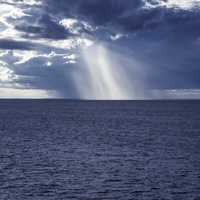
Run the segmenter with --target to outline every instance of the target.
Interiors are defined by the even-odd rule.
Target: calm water
[[[129,101],[125,102],[115,101],[89,102],[57,100],[9,100],[0,100],[0,200],[120,200],[200,200],[200,101]]]

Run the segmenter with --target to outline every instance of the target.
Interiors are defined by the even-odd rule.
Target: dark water
[[[22,100],[0,100],[0,200],[128,200],[196,200],[200,200],[200,101],[132,101],[122,102],[118,101],[90,102],[55,100],[44,101]]]

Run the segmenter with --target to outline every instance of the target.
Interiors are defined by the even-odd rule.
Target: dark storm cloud
[[[53,65],[49,67],[48,68],[45,64],[46,60],[42,58],[35,58],[33,59],[28,61],[28,62],[21,65],[15,66],[15,74],[22,77],[21,79],[16,82],[22,85],[36,89],[48,90],[52,90],[57,91],[60,96],[60,97],[71,98],[78,98],[80,97],[78,91],[77,93],[75,82],[74,82],[72,74],[77,72],[78,68],[71,64],[67,64],[63,63],[59,59],[57,60],[54,59]]]
[[[55,14],[59,14],[63,15],[67,17],[75,17],[90,21],[91,22],[95,24],[93,25],[103,25],[111,23],[117,21],[124,14],[129,11],[135,11],[145,4],[140,0],[130,1],[132,0],[127,0],[121,1],[117,0],[110,0],[104,1],[102,4],[102,0],[84,0],[86,1],[78,0],[67,0],[69,1],[61,0],[56,1],[50,0],[46,0],[48,1],[43,1],[46,6],[47,11]]]
[[[109,0],[105,1],[99,0],[56,0],[58,1],[50,0],[43,0],[40,13],[37,9],[35,14],[32,10],[34,16],[33,19],[26,17],[22,22],[17,24],[15,28],[20,31],[24,32],[24,37],[47,38],[57,40],[64,39],[74,35],[59,23],[59,19],[64,18],[76,18],[78,21],[83,20],[90,23],[95,27],[98,27],[98,31],[94,33],[94,37],[102,39],[104,35],[121,32],[125,34],[131,34],[137,32],[154,31],[155,37],[162,35],[166,37],[165,32],[169,34],[167,37],[171,37],[170,35],[174,37],[185,37],[197,36],[200,32],[198,27],[200,26],[200,14],[199,9],[185,10],[178,8],[167,8],[163,6],[159,6],[159,1],[167,2],[167,0],[122,0]],[[156,7],[152,8],[145,7],[145,2],[147,2]],[[92,34],[83,27],[81,29],[82,33]],[[37,24],[32,23],[35,20]]]
[[[7,39],[0,39],[0,49],[9,50],[24,50],[22,51],[36,50],[38,51],[47,50],[49,51],[50,49],[55,50],[59,50],[59,46],[58,48],[54,47],[51,47],[47,45],[49,44],[44,44],[36,43],[33,41],[22,41]]]
[[[0,39],[0,49],[4,49],[15,50],[13,49],[20,50],[30,50],[34,49],[34,45],[30,42],[26,42],[11,40],[4,39]]]
[[[37,77],[33,79],[21,79],[20,82],[24,84],[29,84],[33,87],[44,89],[54,89],[60,92],[63,96],[67,95],[75,97],[79,95],[76,90],[74,81],[72,77],[73,73],[82,73],[81,68],[84,72],[84,63],[79,60],[73,65],[69,64],[66,59],[63,61],[70,49],[67,45],[61,48],[59,46],[64,39],[72,39],[76,42],[77,39],[84,38],[90,39],[94,42],[106,43],[106,47],[111,46],[109,52],[113,51],[119,53],[123,57],[141,62],[138,78],[143,80],[148,88],[164,89],[183,88],[200,88],[200,81],[199,77],[200,69],[200,61],[199,57],[200,51],[200,8],[194,7],[184,9],[180,6],[165,6],[166,0],[55,0],[41,0],[42,4],[38,6],[31,6],[23,12],[28,15],[23,16],[14,23],[14,28],[20,33],[19,36],[28,42],[21,42],[13,40],[0,40],[0,49],[35,50],[41,54],[49,54],[55,50],[57,54],[62,54],[57,61],[54,56],[44,57],[43,61],[40,56],[32,58],[27,63],[20,65],[14,69],[17,75]],[[63,19],[70,19],[76,20],[74,24],[70,27],[61,23]],[[73,53],[79,57],[80,50],[78,46],[73,49]],[[52,60],[52,68],[47,68],[43,65]],[[53,47],[48,47],[48,42],[53,42]],[[92,27],[87,29],[83,22]],[[38,40],[38,44],[33,42],[39,38],[44,40]],[[134,77],[134,71],[129,73]],[[46,46],[42,44],[47,41]],[[124,63],[119,63],[123,66]]]
[[[156,33],[152,31],[139,34],[117,41],[117,45],[122,48],[129,48],[133,53],[133,57],[134,57],[141,61],[147,66],[142,68],[145,71],[146,75],[145,79],[148,84],[148,87],[153,88],[165,89],[178,88],[200,88],[200,81],[199,77],[200,71],[200,61],[199,57],[200,51],[200,44],[198,44],[198,38],[199,34],[195,31],[190,30],[189,27],[184,27],[184,29],[172,28],[168,29],[164,31],[160,30]]]
[[[16,29],[25,33],[26,33],[27,38],[29,36],[30,38],[30,34],[33,34],[32,37],[45,38],[57,40],[64,39],[71,35],[64,27],[60,25],[51,18],[48,14],[43,14],[45,15],[40,16],[37,21],[38,24],[36,25],[31,25],[27,23],[27,22],[20,25],[16,25]]]
[[[167,9],[163,7],[159,6],[153,9],[144,8],[146,1],[140,0],[109,0],[102,2],[102,0],[83,0],[85,1],[79,0],[60,0],[56,1],[52,0],[43,1],[46,7],[47,11],[54,14],[63,15],[67,17],[72,17],[84,19],[92,23],[97,26],[106,26],[111,28],[116,27],[120,29],[124,29],[126,31],[131,31],[140,30],[146,27],[153,27],[167,18],[171,15],[173,17],[177,18],[177,14],[171,9]],[[147,1],[153,5],[155,5],[162,1],[151,1]],[[180,14],[178,11],[178,15]]]
[[[24,37],[36,37],[47,38],[57,40],[66,38],[73,35],[59,23],[59,19],[64,18],[74,18],[78,20],[83,20],[90,23],[95,27],[99,27],[99,31],[106,28],[108,32],[115,32],[132,33],[140,31],[146,31],[157,30],[162,28],[164,32],[167,29],[171,29],[175,32],[183,31],[190,28],[190,32],[199,32],[199,29],[193,29],[199,26],[200,13],[198,9],[194,9],[189,11],[178,8],[167,8],[164,6],[159,6],[159,2],[167,2],[167,0],[120,0],[109,0],[105,1],[99,0],[56,0],[58,1],[50,0],[43,0],[40,10],[38,12],[38,8],[34,11],[28,11],[35,15],[31,18],[26,16],[24,20],[16,25],[16,29],[25,33]],[[82,27],[82,32],[91,33]],[[154,7],[145,6],[147,2]],[[97,37],[102,35],[97,33]],[[32,22],[37,21],[37,24]]]

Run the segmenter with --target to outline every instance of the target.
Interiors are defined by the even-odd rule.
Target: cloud
[[[6,63],[2,61],[0,61],[0,83],[4,83],[13,82],[16,78],[17,80],[17,76],[15,75],[14,74],[12,70],[8,68],[7,63]]]
[[[16,99],[17,98],[21,99],[28,98],[32,99],[45,98],[50,98],[48,97],[55,98],[59,98],[58,94],[54,91],[41,90],[35,89],[22,89],[6,88],[0,88],[0,98],[12,98]]]
[[[30,38],[32,37],[39,38],[45,38],[58,40],[63,39],[65,39],[71,35],[64,27],[54,21],[53,20],[48,14],[44,14],[46,15],[43,15],[39,18],[37,23],[36,25],[32,25],[26,24],[27,22],[23,24],[17,25],[14,27],[19,31],[21,31],[27,34],[23,35]]]
[[[99,0],[21,0],[0,1],[0,61],[5,64],[1,67],[1,79],[10,84],[6,83],[0,87],[6,87],[21,89],[30,89],[46,91],[56,91],[56,94],[62,97],[74,98],[87,96],[91,89],[87,83],[91,81],[96,84],[95,80],[108,88],[110,84],[106,77],[113,82],[116,88],[124,87],[136,98],[137,95],[145,97],[148,91],[154,90],[194,89],[200,87],[200,81],[198,75],[200,73],[199,66],[200,61],[199,57],[200,49],[199,50],[200,2],[197,0],[133,0],[109,0],[105,1]],[[126,80],[129,83],[124,86],[124,80],[112,77],[118,70],[128,75]],[[100,79],[99,74],[103,74]],[[92,67],[96,68],[91,71]]]
[[[173,89],[169,90],[151,90],[150,92],[149,99],[199,99],[200,97],[200,90],[198,89]]]
[[[34,45],[32,43],[28,42],[18,41],[12,40],[0,39],[0,49],[7,49],[14,50],[12,49],[26,50],[30,50],[34,48]]]
[[[67,17],[71,16],[79,19],[83,19],[91,23],[95,26],[100,27],[106,27],[114,30],[118,29],[124,31],[134,31],[154,28],[158,26],[164,24],[162,23],[169,20],[173,21],[173,19],[177,20],[180,19],[180,22],[183,18],[187,18],[187,15],[191,16],[193,14],[190,10],[199,6],[200,6],[200,1],[196,0],[185,1],[165,0],[134,0],[136,1],[128,0],[121,1],[119,0],[108,0],[102,3],[102,0],[87,0],[83,1],[79,0],[68,1],[68,3],[64,0],[59,0],[58,3],[52,0],[42,1],[46,6],[47,11],[52,13],[55,15],[64,15]],[[195,17],[200,17],[198,16],[192,16]]]

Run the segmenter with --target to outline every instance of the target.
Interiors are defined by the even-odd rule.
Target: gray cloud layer
[[[200,40],[200,12],[197,1],[191,0],[191,7],[184,1],[174,4],[166,0],[109,0],[105,1],[99,0],[69,0],[11,1],[1,1],[1,5],[7,5],[17,12],[22,11],[21,15],[16,17],[8,16],[3,12],[4,8],[0,7],[0,17],[4,23],[0,23],[0,48],[3,51],[8,50],[7,54],[0,57],[1,61],[7,64],[5,67],[9,68],[19,78],[12,81],[22,86],[47,90],[56,90],[62,97],[82,97],[76,84],[80,84],[73,75],[83,73],[85,65],[82,50],[87,51],[88,46],[101,43],[105,45],[108,53],[113,51],[113,55],[119,55],[116,59],[122,65],[129,75],[130,84],[139,87],[139,84],[144,90],[157,89],[189,89],[200,88],[200,80],[198,76],[200,72],[199,64],[200,64],[199,54]]]

